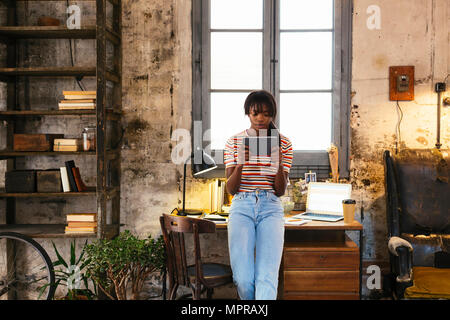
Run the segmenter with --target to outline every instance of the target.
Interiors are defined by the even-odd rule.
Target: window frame
[[[339,149],[339,177],[344,178],[349,178],[350,126],[349,118],[351,99],[351,64],[353,0],[334,0],[333,45],[332,128],[332,141]],[[196,157],[200,156],[201,149],[207,149],[211,142],[203,139],[204,134],[210,127],[211,120],[210,103],[210,65],[210,0],[192,0],[192,128],[192,140],[193,150]],[[280,99],[280,69],[278,61],[280,48],[278,36],[280,35],[279,24],[277,20],[277,12],[279,12],[279,0],[263,0],[264,4],[263,33],[263,89],[271,91],[279,105]],[[293,179],[303,177],[305,172],[312,171],[317,173],[319,179],[330,178],[330,167],[327,151],[306,151],[294,150],[294,160],[289,176]],[[225,167],[223,163],[219,163],[217,169],[199,176],[203,178],[225,178]],[[223,159],[223,150],[207,150],[217,159]],[[291,91],[287,90],[281,92],[308,92],[308,90]],[[215,90],[214,92],[227,92],[227,90]],[[279,125],[279,115],[274,122]],[[241,90],[230,90],[230,92],[238,92]],[[240,30],[232,29],[233,33]]]

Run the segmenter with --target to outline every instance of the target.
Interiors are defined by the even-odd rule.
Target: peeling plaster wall
[[[163,213],[170,213],[173,208],[181,207],[183,175],[183,165],[177,165],[172,162],[172,152],[178,141],[171,141],[173,131],[177,129],[191,130],[192,97],[191,45],[191,1],[123,1],[123,31],[124,37],[123,66],[123,91],[124,125],[126,131],[122,153],[121,217],[124,228],[143,235],[150,233],[156,235],[160,234],[159,216]],[[216,234],[202,237],[205,260],[229,263],[226,232],[217,232]],[[209,186],[206,180],[193,179],[188,168],[186,203],[186,208],[206,208],[209,204]],[[235,290],[230,286],[215,291],[215,297],[235,297]]]
[[[416,1],[398,0],[394,1],[384,0],[356,0],[354,4],[353,29],[352,97],[351,106],[351,181],[355,188],[355,196],[357,200],[362,200],[365,213],[364,226],[364,259],[377,262],[388,260],[384,184],[384,172],[382,158],[383,150],[390,150],[395,153],[397,114],[396,101],[389,101],[389,66],[400,66],[411,65],[415,66],[415,99],[411,101],[399,101],[404,116],[400,124],[401,134],[398,149],[432,149],[436,142],[436,111],[437,95],[434,91],[434,83],[443,81],[450,70],[449,34],[450,30],[450,2],[446,0],[428,0]],[[448,149],[450,145],[449,108],[442,108],[441,137],[442,149]],[[372,30],[367,27],[367,20],[374,14],[366,11],[370,5],[376,5],[380,8],[381,18],[381,28]]]
[[[384,185],[382,154],[385,149],[395,150],[397,114],[395,103],[388,100],[388,68],[392,65],[414,65],[416,74],[415,101],[400,103],[404,115],[401,124],[400,148],[432,148],[435,142],[436,114],[436,97],[432,84],[443,79],[450,71],[449,29],[450,25],[450,3],[446,0],[357,0],[354,5],[351,122],[351,181],[354,187],[354,198],[362,202],[365,214],[364,225],[364,259],[376,263],[387,261]],[[172,163],[171,154],[177,142],[170,139],[175,129],[191,129],[191,83],[192,79],[191,60],[191,0],[122,0],[123,20],[123,101],[124,117],[122,122],[125,129],[122,154],[121,214],[122,230],[128,229],[139,236],[160,235],[159,216],[181,205],[183,166]],[[61,222],[69,210],[95,208],[95,203],[79,203],[70,199],[67,204],[23,201],[19,213],[19,220],[37,222]],[[45,45],[35,42],[20,52],[27,62],[44,65],[48,61],[56,61],[57,65],[69,65],[67,43],[55,41]],[[229,263],[226,232],[220,231],[216,234],[203,237],[203,250],[206,260]],[[188,173],[186,196],[186,208],[203,208],[209,205],[209,180],[193,179]],[[74,83],[50,82],[40,87],[30,80],[29,88],[40,94],[30,96],[32,106],[45,109],[48,99],[53,99],[69,85],[74,90],[78,89]],[[78,133],[84,124],[82,119],[73,119],[59,123],[56,119],[40,119],[30,126],[36,132],[49,131]],[[41,14],[53,14],[63,19],[65,10],[63,2],[54,9],[48,10],[56,3],[51,3],[42,8],[30,2],[29,7],[20,9],[29,13],[18,16],[22,22],[34,23]],[[75,62],[80,65],[95,61],[92,44],[77,42],[74,50]],[[381,8],[381,30],[367,29],[367,7],[375,4]],[[25,158],[19,165],[30,168],[47,168],[56,165],[55,159]],[[450,130],[448,123],[450,107],[442,110],[441,139],[444,148],[449,148]],[[88,181],[95,175],[94,164],[80,158],[79,162]],[[216,297],[237,297],[233,285],[215,292]],[[92,23],[95,18],[93,8],[83,7],[86,25]],[[68,255],[69,240],[55,239],[56,245]],[[0,108],[4,108],[5,86],[0,83]],[[0,26],[5,23],[5,10],[0,1]],[[54,259],[50,241],[40,241]],[[0,168],[0,184],[4,184],[4,160]],[[0,45],[0,63],[5,61],[4,46]],[[4,199],[0,205],[4,213]],[[363,282],[363,294],[367,292]],[[80,1],[80,6],[89,6]]]

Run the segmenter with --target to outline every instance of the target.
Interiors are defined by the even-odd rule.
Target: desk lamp
[[[203,149],[202,152],[202,159],[201,163],[194,163],[192,166],[193,176],[197,176],[201,174],[214,169],[218,167],[217,166],[215,162],[211,156],[207,154]],[[183,189],[183,206],[182,211],[177,212],[179,213],[177,214],[181,216],[185,216],[189,213],[185,209],[185,201],[186,179],[186,168],[188,160],[195,158],[193,154],[192,154],[188,157],[184,163]]]

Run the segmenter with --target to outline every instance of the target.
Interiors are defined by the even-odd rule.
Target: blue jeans
[[[272,192],[257,190],[253,192],[239,192],[233,198],[229,216],[228,231],[228,241],[233,279],[237,287],[238,293],[241,300],[275,300],[277,296],[278,276],[284,241],[284,214],[280,199]]]

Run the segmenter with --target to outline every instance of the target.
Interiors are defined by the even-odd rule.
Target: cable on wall
[[[74,62],[72,46],[72,40],[74,39],[68,39],[69,43],[69,47],[71,63],[72,67],[74,67]],[[78,85],[82,91],[86,91],[84,87],[84,86],[81,81],[82,77],[76,77],[76,80]],[[70,1],[66,0],[66,4],[68,8],[69,6],[69,2]],[[68,12],[67,14],[67,18],[71,17],[70,16]]]
[[[397,109],[396,107],[398,120],[396,126],[396,138],[395,149],[395,153],[398,154],[399,144],[400,146],[401,136],[400,125],[403,118],[403,112],[399,104],[399,102],[397,99],[396,103]]]

